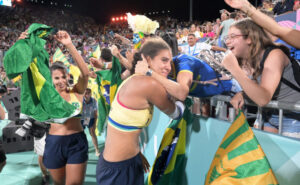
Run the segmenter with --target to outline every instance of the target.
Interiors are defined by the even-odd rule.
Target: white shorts
[[[44,152],[45,146],[46,132],[42,138],[38,138],[34,137],[34,152],[40,156],[43,156]]]

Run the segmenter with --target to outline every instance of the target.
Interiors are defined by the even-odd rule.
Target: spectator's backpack
[[[300,65],[299,61],[294,58],[290,56],[290,54],[285,51],[282,47],[283,46],[271,46],[266,49],[260,64],[261,71],[263,69],[265,60],[270,52],[274,49],[281,49],[289,58],[292,65],[293,72],[295,81],[298,83],[296,84],[294,84],[288,80],[282,77],[281,80],[284,83],[291,88],[299,92],[300,92]]]

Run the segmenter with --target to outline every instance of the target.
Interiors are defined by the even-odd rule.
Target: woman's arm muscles
[[[60,31],[54,36],[56,40],[63,44],[69,51],[72,57],[76,63],[79,68],[81,72],[81,74],[78,80],[78,82],[75,86],[76,91],[80,94],[83,94],[86,88],[88,83],[89,71],[87,66],[82,57],[78,52],[74,45],[73,44],[69,35],[66,31]]]
[[[156,80],[150,77],[148,77],[147,81],[147,85],[146,92],[145,90],[147,101],[156,106],[162,111],[168,115],[173,113],[175,109],[175,105],[168,97],[168,95],[164,87]]]
[[[82,57],[78,52],[74,45],[73,44],[67,47],[69,50],[72,57],[76,63],[79,68],[81,72],[81,74],[76,85],[75,86],[76,90],[79,94],[83,94],[84,93],[86,88],[88,84],[89,72],[87,65],[84,61]]]
[[[167,79],[160,75],[155,72],[153,72],[152,75],[152,77],[161,83],[166,89],[169,94],[174,97],[180,100],[180,101],[184,101],[188,95],[190,86],[191,86],[193,78],[193,74],[188,72],[182,72],[178,73],[177,80],[177,82]]]

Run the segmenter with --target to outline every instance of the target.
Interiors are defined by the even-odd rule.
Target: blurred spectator
[[[218,45],[221,47],[227,48],[226,47],[226,45],[224,41],[224,37],[229,34],[228,33],[228,32],[231,25],[232,24],[236,21],[234,19],[235,14],[230,14],[230,15],[229,19],[224,19],[226,18],[225,17],[227,18],[227,14],[226,13],[222,13],[221,18],[222,20],[222,16],[224,21],[222,22],[220,27],[219,32],[217,35],[218,36],[220,36],[220,42],[222,42]]]
[[[295,0],[294,2],[293,11],[297,11],[300,7],[300,0]]]
[[[196,28],[195,24],[192,24],[190,27],[190,33],[193,33],[194,34],[196,38],[201,38],[200,32],[196,30]]]
[[[269,11],[273,11],[273,3],[269,0],[264,0],[263,3],[263,7],[261,8],[266,9],[264,10],[271,12]]]
[[[280,2],[276,3],[276,4],[273,10],[274,14],[279,15],[293,10],[294,0],[283,0]]]

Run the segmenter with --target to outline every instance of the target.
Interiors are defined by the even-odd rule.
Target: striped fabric
[[[251,129],[249,126],[244,114],[240,111],[238,115],[227,132],[222,141],[220,146],[216,153],[206,177],[205,185],[217,185],[221,184],[232,185],[248,185],[252,184],[259,185],[277,185],[278,183],[274,175],[267,159],[263,151]]]
[[[117,91],[118,86],[120,85],[122,81],[121,76],[121,65],[119,61],[116,57],[113,57],[113,61],[112,68],[109,70],[104,70],[98,71],[96,72],[97,76],[97,82],[99,89],[98,91],[100,95],[100,97],[98,100],[98,122],[96,131],[97,135],[101,135],[100,134],[103,130],[103,129],[105,122],[110,110],[110,105],[114,98]]]
[[[151,185],[173,185],[182,184],[184,178],[186,159],[187,161],[186,152],[186,129],[187,125],[192,123],[193,119],[193,116],[188,108],[186,108],[183,117],[179,120],[172,120],[169,126],[166,130],[162,139],[159,150],[153,165],[150,172],[146,183],[144,184]],[[187,98],[185,102],[185,107],[190,107],[192,103],[190,99]]]
[[[70,63],[69,62],[59,47],[58,46],[53,56],[53,62],[55,62],[59,61],[63,62],[64,65],[68,68],[70,67]]]

